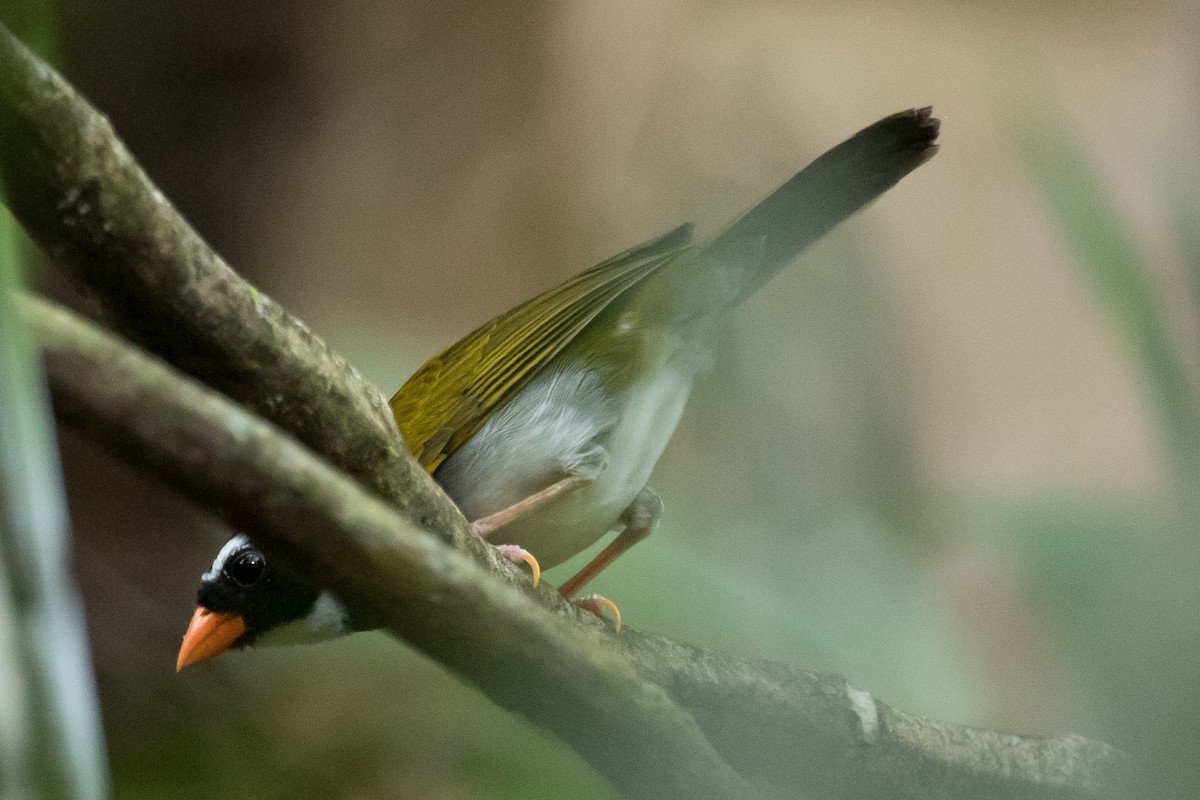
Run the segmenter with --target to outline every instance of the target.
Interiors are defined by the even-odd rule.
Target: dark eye
[[[264,557],[255,550],[246,550],[234,557],[226,567],[225,572],[233,580],[242,587],[248,587],[258,582],[266,572],[266,562]]]

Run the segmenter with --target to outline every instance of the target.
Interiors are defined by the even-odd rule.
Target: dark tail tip
[[[888,116],[865,128],[840,147],[863,141],[873,141],[880,157],[893,158],[899,156],[898,164],[911,164],[910,170],[930,159],[939,150],[935,140],[939,136],[941,120],[932,116],[932,106],[902,111]],[[912,160],[904,159],[903,155],[909,155]]]
[[[752,209],[712,243],[712,248],[742,255],[747,248],[754,248],[759,269],[756,278],[748,281],[745,291],[750,291],[810,244],[837,224],[876,199],[936,153],[940,121],[932,115],[931,106],[902,111],[879,120],[826,152]]]

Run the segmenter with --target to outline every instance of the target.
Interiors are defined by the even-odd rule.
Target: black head
[[[239,534],[228,541],[218,554],[209,572],[203,574],[197,596],[197,607],[179,654],[177,669],[216,656],[228,649],[259,643],[265,644],[324,640],[346,632],[345,611],[329,593],[324,593],[281,563],[274,563],[245,536]]]

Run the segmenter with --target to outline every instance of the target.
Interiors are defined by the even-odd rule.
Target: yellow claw
[[[526,550],[516,545],[499,545],[495,547],[499,553],[513,562],[524,562],[529,566],[532,572],[532,584],[535,589],[540,581],[540,576],[541,572],[540,565],[536,558]]]
[[[540,580],[541,569],[538,560],[530,553],[524,550],[523,559],[529,566],[532,572],[532,586],[536,588]]]
[[[575,605],[596,615],[602,617],[601,609],[609,609],[613,617],[614,623],[614,632],[619,632],[622,624],[620,611],[617,605],[611,600],[601,595],[596,594],[574,601]]]

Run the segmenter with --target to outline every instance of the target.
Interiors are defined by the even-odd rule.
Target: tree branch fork
[[[156,474],[182,494],[313,573],[360,618],[385,628],[475,684],[496,702],[559,735],[627,797],[792,797],[804,792],[836,797],[1097,797],[1128,770],[1124,756],[1106,744],[1077,737],[1022,737],[948,724],[896,711],[837,677],[719,653],[627,628],[616,636],[590,614],[580,614],[550,587],[530,588],[527,577],[471,533],[464,517],[408,454],[381,394],[312,331],[237,275],[180,216],[135,162],[104,119],[57,74],[0,27],[0,193],[17,220],[66,275],[97,302],[121,339],[41,299],[22,298],[20,311],[40,340],[57,415],[115,454]]]

